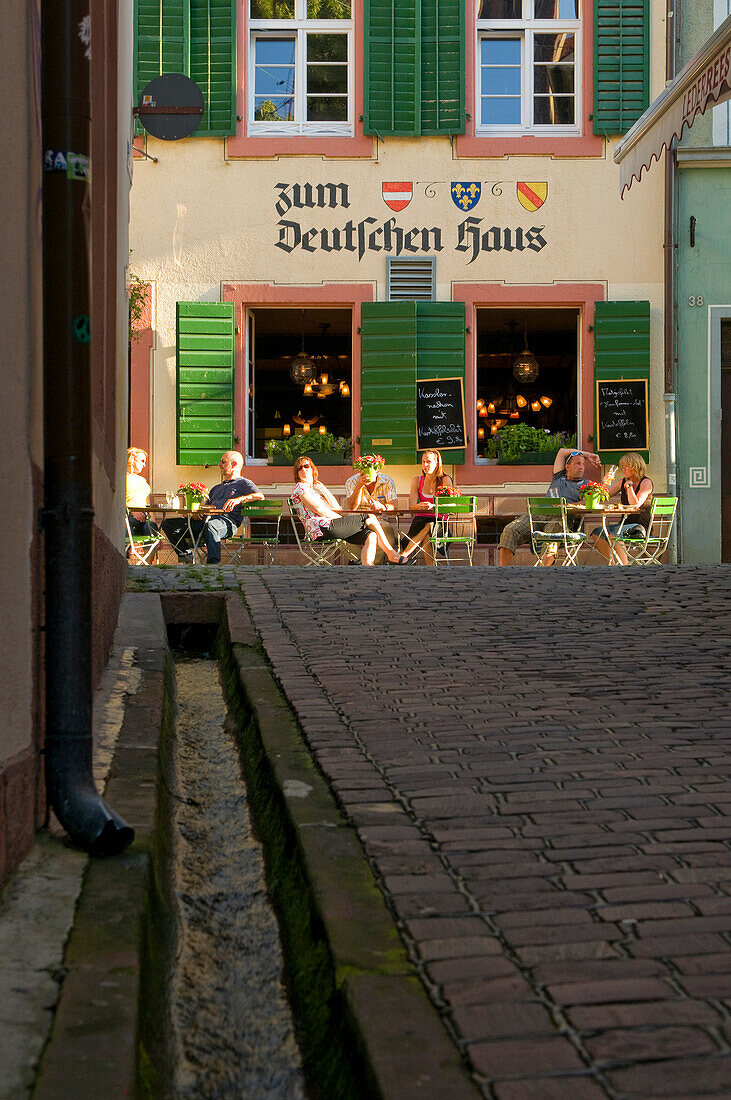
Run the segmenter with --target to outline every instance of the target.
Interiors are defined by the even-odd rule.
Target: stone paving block
[[[719,1011],[704,1001],[677,998],[668,1000],[633,1003],[618,1003],[572,1006],[567,1012],[568,1019],[576,1027],[582,1030],[594,1031],[612,1028],[641,1028],[678,1025],[693,1025],[714,1027],[722,1020]]]
[[[528,1079],[511,1082],[497,1082],[494,1091],[497,1100],[599,1100],[607,1097],[607,1092],[598,1084],[587,1077],[569,1076],[557,1076]]]
[[[667,1026],[659,1028],[627,1029],[620,1028],[606,1031],[600,1035],[585,1039],[585,1045],[596,1059],[606,1062],[630,1062],[705,1054],[719,1051],[718,1045],[708,1033],[700,1028]]]
[[[492,1079],[502,1077],[535,1074],[549,1074],[556,1071],[578,1070],[583,1068],[582,1060],[573,1045],[563,1037],[546,1038],[534,1037],[523,1039],[504,1039],[469,1044],[468,1049],[471,1060],[477,1070]]]

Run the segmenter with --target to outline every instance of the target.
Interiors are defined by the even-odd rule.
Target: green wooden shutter
[[[465,303],[458,302],[417,301],[417,380],[444,377],[461,377],[464,389],[465,377]],[[465,463],[465,453],[462,449],[445,452],[443,461],[451,463]]]
[[[606,135],[622,134],[637,120],[649,104],[649,0],[594,0],[594,83],[593,128],[595,134]]]
[[[458,134],[464,133],[466,120],[465,107],[465,40],[464,25],[465,7],[464,0],[421,0],[422,17],[421,56],[421,135]]]
[[[595,382],[607,379],[636,378],[647,378],[649,391],[650,365],[650,301],[596,301],[595,306],[594,337],[594,370]],[[602,451],[602,460],[606,462],[616,462],[623,452]],[[640,452],[647,462],[649,451]],[[595,439],[597,438],[595,409]]]
[[[363,303],[361,310],[361,419],[360,444],[361,454],[375,451],[382,454],[388,464],[416,464],[416,432],[417,303],[413,301],[380,303]]]
[[[177,464],[198,466],[208,463],[218,463],[222,454],[234,447],[234,303],[200,302],[177,302]]]
[[[180,72],[195,80],[203,92],[205,103],[203,120],[194,135],[223,136],[234,134],[236,129],[236,0],[135,0],[135,104],[146,84],[155,77],[167,72]]]
[[[463,0],[365,0],[364,132],[385,135],[430,135],[465,133],[465,41]]]

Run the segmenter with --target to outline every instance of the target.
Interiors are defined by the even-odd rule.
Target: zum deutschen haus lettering
[[[288,254],[298,249],[307,252],[356,252],[360,262],[367,251],[403,254],[443,252],[442,229],[438,227],[416,227],[405,229],[399,226],[393,217],[384,221],[368,216],[356,222],[350,219],[340,227],[303,227],[299,221],[282,216],[293,210],[315,208],[330,209],[350,207],[348,185],[344,183],[311,184],[279,183],[274,185],[277,194],[275,209],[280,218],[277,224],[279,236],[274,245]],[[504,252],[540,251],[548,244],[543,235],[544,226],[483,228],[483,218],[469,216],[457,225],[457,237],[453,250],[471,254],[468,263],[472,263],[481,253]]]

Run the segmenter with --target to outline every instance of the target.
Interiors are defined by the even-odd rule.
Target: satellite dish
[[[134,112],[148,133],[159,139],[171,141],[181,139],[191,135],[198,127],[203,117],[205,103],[203,93],[195,81],[180,73],[167,73],[155,78],[146,85],[141,94]]]

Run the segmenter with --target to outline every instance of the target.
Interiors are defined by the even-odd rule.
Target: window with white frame
[[[353,133],[352,78],[353,31],[351,0],[249,0],[249,25],[250,41],[249,60],[248,133],[255,134],[349,134]]]
[[[476,116],[478,133],[578,133],[580,129],[580,0],[477,0],[477,33]]]

